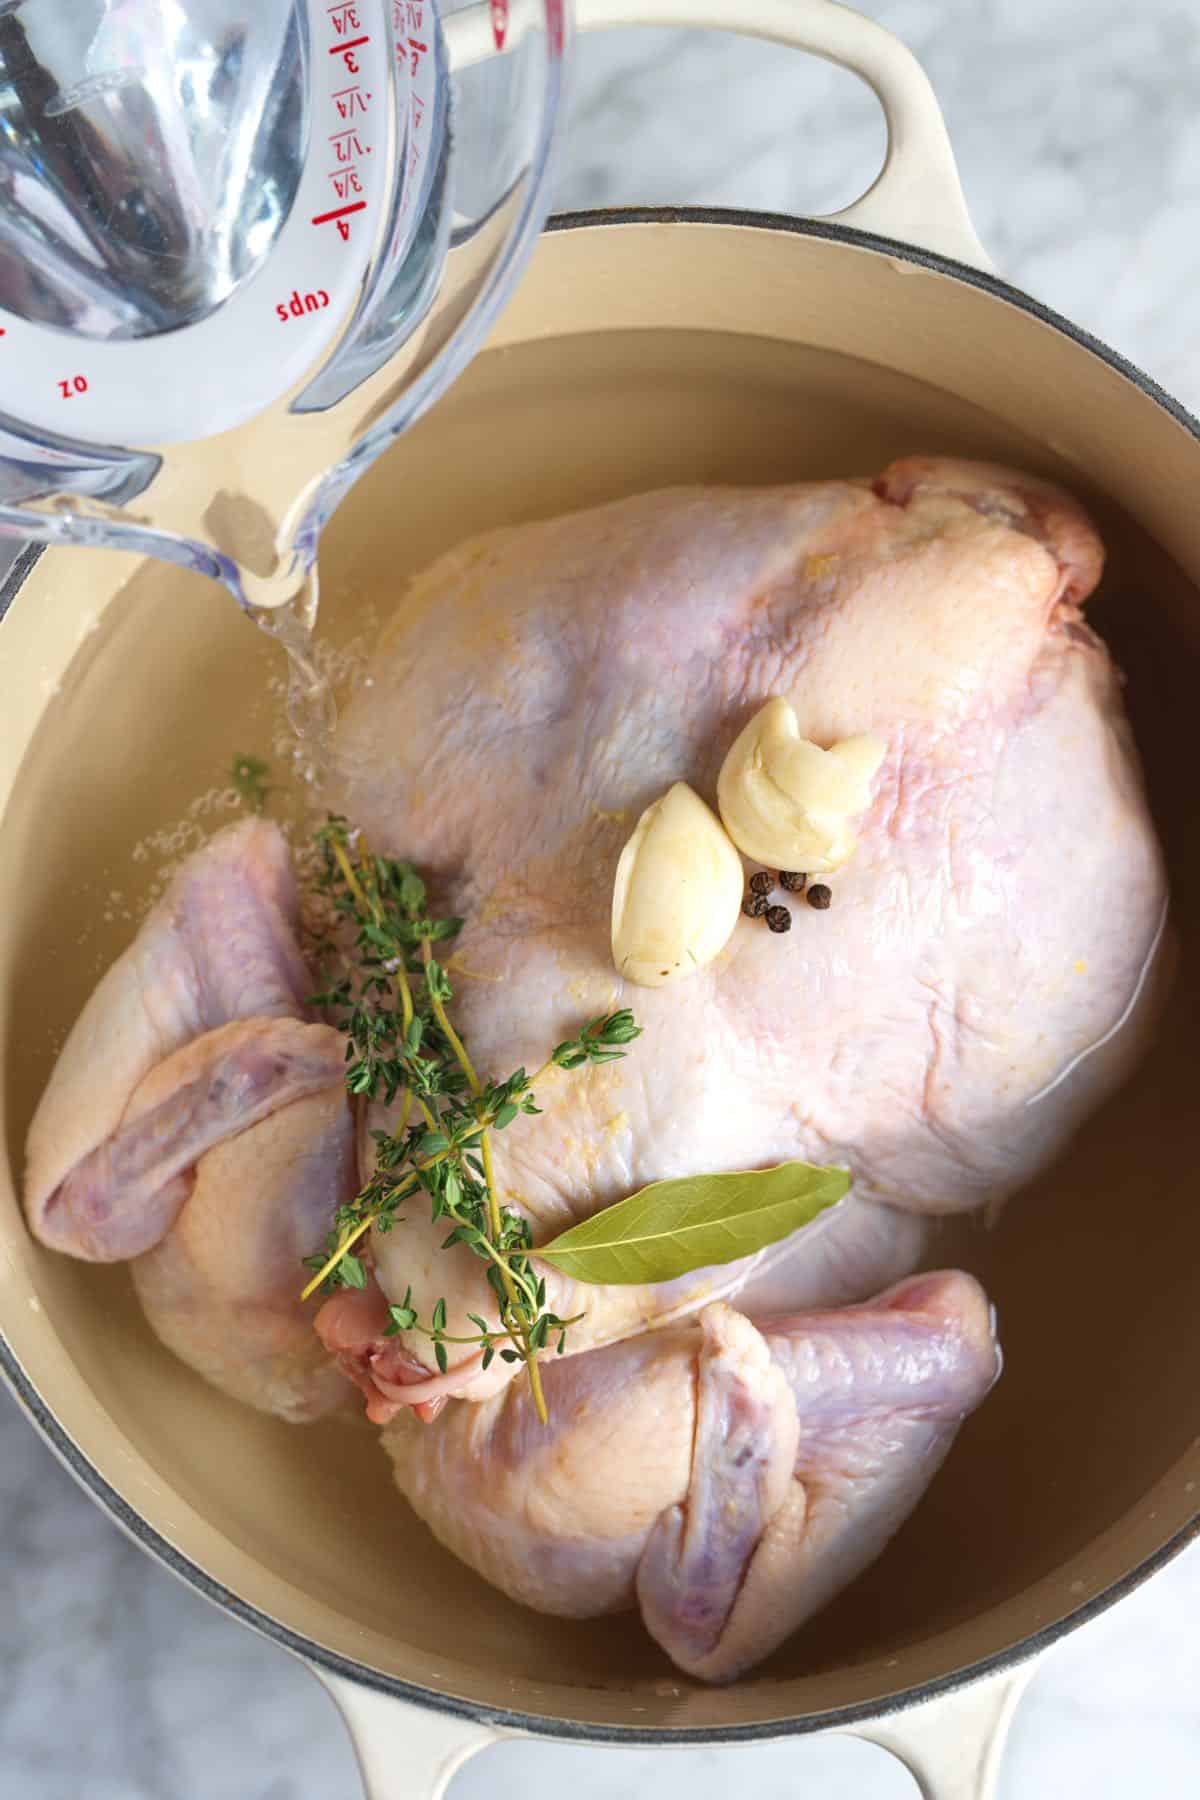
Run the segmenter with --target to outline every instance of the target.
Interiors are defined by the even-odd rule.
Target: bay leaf
[[[669,1281],[704,1267],[732,1262],[782,1240],[843,1198],[851,1183],[847,1171],[795,1161],[762,1170],[740,1171],[669,1179],[653,1183],[565,1231],[549,1244],[535,1249],[531,1255],[579,1282],[606,1285],[647,1284]]]

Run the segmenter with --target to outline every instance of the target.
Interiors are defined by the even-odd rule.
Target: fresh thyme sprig
[[[462,921],[429,915],[425,885],[409,865],[373,854],[343,818],[331,818],[316,835],[323,862],[318,884],[334,914],[354,928],[353,961],[325,991],[312,997],[347,1034],[347,1088],[356,1097],[392,1105],[404,1095],[393,1131],[376,1131],[376,1168],[359,1195],[336,1211],[324,1251],[304,1260],[314,1274],[304,1293],[366,1286],[367,1268],[355,1248],[372,1227],[386,1233],[400,1220],[402,1204],[420,1192],[428,1196],[434,1218],[451,1223],[442,1248],[461,1243],[487,1263],[486,1278],[498,1305],[499,1329],[470,1314],[478,1332],[468,1337],[447,1334],[444,1297],[423,1322],[408,1290],[402,1304],[390,1306],[387,1334],[416,1330],[430,1339],[439,1369],[448,1370],[447,1343],[478,1344],[484,1370],[498,1353],[504,1362],[525,1362],[536,1409],[544,1422],[547,1414],[536,1360],[552,1338],[561,1354],[572,1323],[546,1308],[546,1287],[530,1261],[532,1238],[528,1220],[498,1202],[490,1133],[506,1129],[520,1114],[538,1114],[533,1088],[553,1067],[569,1070],[618,1059],[641,1030],[627,1009],[594,1019],[557,1047],[532,1077],[521,1067],[500,1082],[481,1079],[446,1009],[454,994],[447,971],[434,955],[434,945],[456,937]]]
[[[262,813],[271,790],[265,781],[270,771],[268,763],[258,757],[236,752],[231,759],[230,781],[242,801],[256,813]]]

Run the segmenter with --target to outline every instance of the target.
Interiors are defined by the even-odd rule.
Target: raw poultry
[[[813,1226],[757,1256],[647,1287],[582,1287],[549,1270],[550,1304],[585,1316],[546,1379],[553,1420],[542,1439],[510,1366],[466,1348],[440,1373],[420,1332],[384,1335],[389,1306],[411,1288],[421,1310],[445,1295],[451,1331],[496,1314],[477,1259],[416,1209],[369,1245],[369,1282],[314,1309],[299,1302],[300,1258],[319,1248],[334,1208],[367,1176],[378,1108],[357,1119],[344,1092],[342,1036],[310,1010],[287,847],[275,826],[252,819],[223,832],[193,858],[93,996],[66,1046],[30,1132],[25,1202],[33,1231],[51,1247],[93,1260],[129,1260],[146,1316],[169,1348],[230,1394],[296,1421],[339,1409],[361,1387],[414,1508],[486,1575],[532,1605],[577,1615],[634,1603],[680,1667],[719,1680],[754,1662],[880,1551],[994,1376],[997,1356],[987,1302],[967,1275],[908,1276],[936,1255],[939,1216],[993,1208],[1045,1164],[1127,1070],[1143,1039],[1167,890],[1114,667],[1081,613],[1101,570],[1101,544],[1078,505],[1042,482],[982,465],[913,457],[876,478],[761,490],[672,490],[493,534],[453,550],[415,583],[340,724],[330,799],[382,852],[410,859],[466,925],[451,963],[456,1021],[481,1069],[534,1068],[587,1017],[632,1004],[644,1031],[635,1056],[539,1087],[540,1118],[519,1120],[495,1142],[500,1194],[530,1219],[535,1244],[656,1179],[804,1159],[851,1169],[851,1196]],[[728,746],[763,703],[784,695],[818,744],[874,732],[886,750],[828,911],[797,904],[786,936],[744,917],[723,952],[684,982],[631,990],[614,968],[609,939],[614,866],[641,809],[680,779],[711,800]],[[731,1475],[721,1456],[741,1432],[749,1453]]]

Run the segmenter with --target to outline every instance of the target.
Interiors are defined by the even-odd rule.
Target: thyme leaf
[[[256,813],[262,813],[272,789],[266,783],[265,779],[269,773],[269,764],[262,759],[242,753],[235,753],[232,758],[230,773],[230,781],[243,803]]]

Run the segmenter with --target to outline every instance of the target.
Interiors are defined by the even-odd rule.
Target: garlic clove
[[[740,857],[713,812],[687,784],[678,782],[644,811],[620,856],[615,877],[612,914],[612,950],[618,973],[640,986],[657,987],[685,977],[713,959],[729,940],[739,917],[743,890],[743,871]]]
[[[775,697],[744,728],[726,756],[718,780],[718,805],[727,833],[744,855],[769,867],[824,873],[842,866],[857,842],[850,823],[868,807],[872,780],[886,752],[882,741],[869,733],[851,737],[826,750],[802,737],[794,708],[788,700]]]
[[[882,740],[873,734],[865,733],[842,740],[831,747],[826,755],[846,765],[853,775],[855,786],[852,802],[852,811],[856,814],[865,810],[870,800],[870,785],[883,759],[886,748]]]

